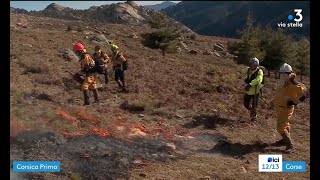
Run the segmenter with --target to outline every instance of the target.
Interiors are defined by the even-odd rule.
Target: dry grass
[[[196,116],[200,114],[208,115],[213,113],[226,118],[241,121],[248,121],[248,113],[242,104],[242,100],[244,84],[241,74],[245,66],[237,65],[229,59],[221,57],[199,55],[193,55],[184,50],[181,54],[167,54],[163,60],[160,50],[155,50],[141,46],[140,39],[127,38],[132,31],[138,35],[151,31],[147,28],[114,24],[97,24],[100,30],[106,31],[105,36],[117,44],[124,52],[124,56],[129,60],[130,68],[126,73],[126,77],[129,93],[119,93],[113,75],[106,89],[100,91],[101,105],[94,104],[82,110],[78,109],[83,105],[83,96],[79,86],[66,71],[73,73],[79,71],[79,63],[69,62],[58,56],[58,49],[63,48],[72,49],[72,43],[81,40],[86,46],[89,52],[93,52],[95,44],[91,43],[83,32],[66,31],[68,25],[76,30],[79,23],[45,18],[35,18],[26,16],[30,28],[15,30],[11,28],[10,37],[11,57],[10,62],[11,120],[11,129],[15,130],[17,126],[39,129],[43,128],[60,133],[67,132],[81,132],[91,128],[114,129],[113,125],[120,123],[135,124],[146,124],[153,128],[160,124],[171,131],[189,133],[196,131],[202,131],[201,127],[193,129],[187,129],[182,126],[189,122]],[[150,165],[140,169],[147,174],[148,179],[164,178],[171,179],[187,179],[208,176],[218,179],[271,179],[283,178],[288,179],[295,177],[302,179],[310,178],[308,173],[291,174],[257,173],[257,164],[258,152],[245,155],[245,160],[239,160],[231,157],[192,155],[182,160]],[[228,125],[222,125],[213,130],[221,133],[233,142],[248,143],[258,138],[265,142],[272,142],[280,137],[269,132],[275,128],[275,117],[272,103],[275,81],[273,77],[268,78],[263,99],[260,104],[266,108],[260,110],[258,127],[240,125],[238,129]],[[296,159],[309,161],[309,101],[296,110],[292,135],[298,147],[298,152],[293,155],[286,155],[285,160]],[[193,40],[186,40],[187,45],[202,52],[207,48],[218,42],[226,43],[233,40],[216,37],[198,36]],[[250,161],[248,173],[242,175],[240,166],[245,164],[246,160]],[[97,28],[85,23],[81,31],[93,31]],[[21,15],[11,15],[11,24],[16,24]],[[139,172],[132,171],[131,176],[140,179]],[[102,48],[104,52],[109,52],[109,46],[105,44]],[[142,113],[146,116],[142,118],[135,113]],[[62,115],[56,110],[63,110],[66,114]],[[66,117],[77,120],[67,122]],[[114,37],[108,34],[112,32],[118,35]],[[99,76],[99,82],[103,83],[103,78]],[[32,48],[28,46],[21,44],[31,44]],[[181,119],[175,115],[182,115]],[[54,25],[46,25],[47,22]]]

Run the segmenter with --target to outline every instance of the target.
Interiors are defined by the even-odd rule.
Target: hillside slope
[[[181,53],[169,54],[163,58],[160,51],[143,47],[141,43],[141,34],[153,31],[147,27],[119,24],[113,24],[73,21],[11,13],[10,18],[10,130],[11,145],[10,150],[12,160],[54,160],[61,161],[61,173],[41,173],[11,174],[31,179],[193,179],[205,178],[213,179],[310,179],[309,171],[310,151],[309,99],[297,107],[292,124],[292,137],[295,142],[297,154],[283,155],[284,160],[302,160],[307,162],[307,173],[258,173],[258,153],[282,153],[285,148],[266,147],[265,143],[273,142],[280,138],[275,129],[276,123],[272,101],[276,79],[267,76],[264,96],[262,100],[257,123],[249,123],[248,114],[242,104],[244,83],[242,73],[245,66],[235,64],[225,51],[214,51],[214,44],[220,43],[226,47],[226,42],[235,40],[217,37],[199,36],[193,41],[184,35],[183,41],[188,48],[197,50],[199,54],[191,54],[181,46]],[[113,79],[108,85],[100,84],[99,88],[101,103],[83,107],[83,99],[80,87],[69,75],[79,70],[79,63],[65,59],[58,54],[61,48],[72,49],[73,43],[81,39],[91,53],[97,42],[91,41],[89,36],[103,34],[109,41],[117,44],[129,61],[129,69],[126,74],[129,93],[120,93]],[[84,31],[66,31],[68,26],[73,27],[82,26]],[[109,44],[100,43],[104,51],[109,52]],[[210,48],[212,55],[205,55],[204,52]],[[130,38],[134,32],[139,38]],[[103,77],[99,77],[99,81],[103,82]],[[19,26],[22,22],[25,26]]]

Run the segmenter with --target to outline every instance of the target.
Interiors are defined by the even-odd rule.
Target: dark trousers
[[[109,81],[109,75],[107,70],[106,68],[104,74],[105,81],[106,85]]]
[[[115,69],[115,81],[118,81],[120,78],[120,81],[124,82],[124,71],[121,69]]]
[[[120,88],[122,88],[123,92],[125,90],[125,86],[124,75],[124,70],[121,68],[116,68],[115,71],[115,80]],[[119,81],[120,79],[121,83]]]
[[[259,102],[260,97],[260,93],[258,93],[257,95],[256,93],[255,103],[254,100],[254,95],[250,95],[246,94],[244,96],[244,106],[249,110],[253,109],[253,108],[255,104],[255,108],[257,109]]]

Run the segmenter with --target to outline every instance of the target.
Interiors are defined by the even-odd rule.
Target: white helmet
[[[282,73],[292,73],[292,68],[289,64],[285,63],[280,67],[280,68],[279,72]]]
[[[250,58],[249,64],[251,65],[252,64],[259,65],[259,60],[255,57],[251,59]]]

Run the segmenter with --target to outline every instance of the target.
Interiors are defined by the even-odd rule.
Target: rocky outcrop
[[[62,6],[58,4],[54,3],[51,4],[41,11],[31,11],[30,14],[33,15],[64,19],[73,20],[81,20],[98,22],[107,23],[115,23],[137,25],[142,25],[147,23],[147,19],[151,17],[149,16],[157,10],[149,9],[142,6],[138,6],[134,1],[128,1],[123,3],[116,3],[108,5],[97,6],[93,6],[88,9],[84,10],[78,10]],[[194,33],[193,31],[182,24],[167,16],[168,21],[171,26],[177,29],[182,33]]]
[[[54,3],[51,4],[44,9],[44,11],[62,11],[66,8],[58,4]]]

